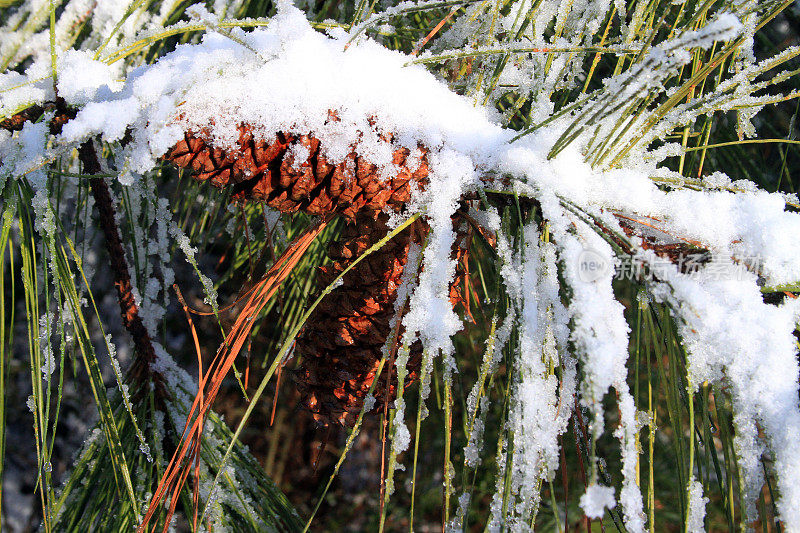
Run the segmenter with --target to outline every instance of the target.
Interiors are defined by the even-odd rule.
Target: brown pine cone
[[[0,128],[12,132],[19,131],[23,129],[25,123],[38,121],[46,111],[54,111],[55,114],[51,120],[49,127],[51,134],[56,135],[60,133],[64,124],[76,116],[78,110],[68,106],[63,98],[58,97],[53,101],[49,101],[42,105],[34,105],[18,113],[0,121]]]
[[[425,231],[420,222],[397,235],[380,249],[368,256],[342,278],[342,284],[327,296],[314,311],[297,341],[296,350],[303,360],[296,376],[296,383],[303,397],[304,406],[310,410],[318,424],[325,425],[336,423],[351,426],[362,407],[366,395],[375,378],[380,380],[375,389],[376,407],[382,406],[387,394],[390,400],[394,397],[397,385],[396,372],[387,363],[379,377],[375,375],[390,333],[396,296],[406,264],[410,242],[419,242],[421,233]],[[354,221],[348,223],[340,240],[330,246],[329,253],[334,263],[321,268],[319,287],[326,287],[344,270],[351,261],[385,236],[388,230],[386,223],[388,217],[383,213],[376,219],[360,213]],[[421,345],[417,343],[412,347],[405,384],[413,382],[419,373],[421,360]]]
[[[348,221],[341,239],[330,246],[331,265],[321,268],[319,286],[325,288],[356,258],[388,233],[386,208],[398,210],[410,199],[413,187],[423,188],[428,177],[427,152],[424,148],[415,168],[411,169],[408,149],[397,148],[392,159],[399,171],[390,179],[381,179],[375,166],[353,152],[335,166],[322,153],[320,141],[312,135],[277,134],[271,141],[255,140],[250,127],[241,125],[236,149],[227,151],[211,146],[207,132],[189,133],[163,157],[177,166],[193,170],[196,179],[209,182],[218,188],[231,187],[234,199],[261,201],[282,212],[303,211],[310,214],[343,214]],[[296,383],[306,406],[320,425],[353,423],[374,380],[381,379],[374,390],[380,406],[386,398],[394,396],[397,383],[396,377],[389,378],[388,364],[379,378],[376,373],[390,330],[395,300],[411,242],[419,232],[422,222],[414,229],[407,229],[361,262],[343,278],[343,283],[324,299],[309,319],[297,342],[296,351],[302,358],[302,364],[296,375]],[[416,380],[421,361],[421,348],[418,342],[412,350],[406,384]],[[304,161],[295,161],[295,154],[302,154]]]
[[[326,288],[352,261],[388,233],[386,209],[399,210],[410,199],[413,187],[424,188],[428,176],[427,151],[420,146],[421,156],[415,168],[411,168],[408,148],[394,150],[393,161],[398,170],[390,179],[380,179],[377,167],[353,152],[335,166],[324,157],[319,140],[312,135],[278,134],[270,141],[255,139],[249,126],[239,127],[239,138],[235,149],[226,151],[212,146],[207,132],[189,133],[163,157],[177,166],[193,170],[196,179],[209,182],[218,188],[231,187],[234,199],[261,201],[282,212],[303,211],[310,214],[343,214],[348,221],[341,239],[330,246],[331,265],[321,268],[319,285]],[[295,352],[303,358],[295,380],[306,407],[320,425],[353,423],[374,380],[380,379],[374,391],[379,405],[395,396],[397,384],[394,369],[386,365],[380,377],[375,374],[390,332],[397,292],[406,262],[410,243],[424,231],[421,221],[395,237],[361,262],[343,278],[343,283],[323,300],[307,322],[297,341]],[[416,343],[411,350],[406,383],[410,384],[418,377],[421,361],[421,344]],[[304,161],[295,161],[296,154],[302,154]],[[384,135],[385,142],[391,142],[391,136]]]
[[[196,179],[209,182],[219,188],[232,187],[234,199],[262,201],[282,212],[303,211],[313,215],[339,213],[353,220],[357,213],[365,213],[374,217],[388,205],[397,209],[410,199],[412,187],[422,187],[427,179],[428,171],[426,150],[420,147],[422,154],[415,169],[409,166],[409,149],[399,148],[394,151],[393,162],[399,170],[394,177],[384,180],[379,177],[377,167],[352,152],[341,162],[334,165],[322,154],[320,141],[310,134],[300,135],[278,133],[271,141],[254,139],[250,126],[241,125],[236,149],[227,151],[210,145],[207,132],[194,133],[189,131],[163,158],[179,166],[193,170]],[[295,161],[295,153],[309,154],[303,161]]]

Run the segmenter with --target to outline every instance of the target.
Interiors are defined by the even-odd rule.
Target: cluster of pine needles
[[[493,494],[512,481],[497,478],[496,452],[510,439],[507,425],[515,336],[505,345],[496,369],[484,363],[511,302],[500,280],[498,256],[491,239],[477,231],[471,234],[461,310],[466,326],[456,339],[458,372],[451,380],[436,361],[431,379],[432,396],[424,406],[413,387],[405,393],[413,446],[399,459],[391,450],[391,405],[370,416],[360,412],[354,427],[318,431],[299,403],[289,374],[299,363],[292,355],[293,343],[310,314],[335,283],[320,293],[315,287],[316,268],[327,261],[326,246],[341,232],[340,220],[293,213],[278,217],[258,203],[230,204],[229,195],[193,182],[187,174],[168,165],[146,178],[168,203],[176,224],[200,252],[183,263],[177,242],[170,242],[177,274],[170,304],[152,342],[166,347],[183,368],[193,368],[194,379],[177,365],[143,371],[136,363],[140,349],[128,357],[131,371],[123,371],[115,358],[117,348],[131,343],[105,298],[118,276],[109,268],[91,182],[107,179],[116,202],[117,233],[127,253],[129,275],[137,281],[164,274],[137,253],[155,239],[152,218],[159,201],[115,184],[115,174],[63,159],[47,165],[49,201],[57,214],[63,187],[76,187],[72,221],[54,219],[56,238],[44,239],[37,230],[31,187],[23,175],[4,181],[0,238],[0,478],[10,473],[34,479],[35,503],[18,491],[0,491],[0,525],[18,528],[21,505],[30,505],[31,524],[45,531],[158,531],[173,524],[191,531],[206,525],[217,531],[373,529],[396,531],[453,523],[459,493],[472,496],[457,528],[480,530],[486,523]],[[545,72],[565,53],[582,67],[581,84],[554,87],[549,95],[558,116],[585,105],[573,128],[590,128],[605,106],[629,105],[632,113],[652,116],[651,129],[679,103],[711,91],[726,77],[742,42],[693,52],[693,61],[663,82],[670,94],[643,93],[624,103],[603,92],[602,79],[634,69],[645,53],[623,41],[616,9],[607,9],[599,31],[578,48],[514,49],[525,35],[498,35],[486,24],[524,5],[518,16],[533,22],[541,2],[440,0],[380,12],[376,1],[319,0],[306,7],[318,29],[337,27],[380,40],[385,46],[411,53],[477,104],[496,106],[507,126],[526,133],[544,125],[534,121],[533,100],[525,88],[502,84],[501,73],[517,54],[540,54]],[[615,287],[632,330],[630,383],[638,408],[652,419],[641,434],[640,479],[650,531],[683,529],[687,521],[687,480],[695,474],[708,498],[706,528],[735,531],[743,527],[743,494],[734,446],[731,404],[724,391],[705,384],[692,399],[686,396],[686,355],[668,309],[644,297],[642,287],[628,281]],[[685,151],[668,162],[690,188],[702,188],[701,177],[718,168],[774,191],[796,192],[791,170],[800,164],[795,131],[800,85],[796,75],[769,81],[788,95],[761,112],[757,138],[743,141],[739,111],[704,115],[655,142],[681,142]],[[577,505],[588,482],[586,467],[598,456],[602,482],[618,486],[618,443],[608,435],[594,442],[578,407],[573,417],[561,441],[561,465],[553,481],[544,483],[535,528],[577,531],[625,530],[618,508],[592,524]],[[637,42],[650,46],[687,27],[702,26],[708,15],[733,2],[717,1],[632,0],[625,5]],[[180,43],[196,42],[206,29],[201,23],[180,26],[187,2],[177,2],[165,20],[164,28],[108,53],[107,60],[147,65]],[[787,1],[769,1],[759,8],[755,51],[766,58],[797,42],[800,12]],[[542,217],[534,201],[502,191],[489,191],[480,199],[498,210],[507,241],[521,247],[523,226]],[[216,31],[265,25],[275,8],[269,0],[235,1]],[[477,381],[480,396],[493,398],[483,418],[485,452],[478,467],[467,467],[462,454],[479,415],[466,399]],[[98,422],[72,459],[63,449],[64,406],[78,403],[82,415]],[[595,142],[588,155],[596,164],[614,166],[629,150],[618,130]],[[472,17],[475,32],[462,52],[437,46],[437,40],[462,17]],[[53,0],[14,30],[51,31],[66,10]],[[772,479],[768,474],[758,504],[761,531],[781,531],[773,506]],[[70,30],[73,44],[93,38],[90,15],[78,18]],[[20,475],[19,450],[22,434],[35,462]],[[131,2],[126,18],[142,9],[165,10],[160,2]],[[0,19],[26,7],[13,0],[0,3]],[[0,70],[23,68],[4,47]],[[41,369],[55,356],[55,371],[44,380]],[[407,226],[400,226],[370,250],[375,251]],[[772,68],[796,63],[794,56],[781,58]],[[103,157],[118,147],[95,145]],[[50,325],[39,322],[46,313],[57,318]],[[217,293],[224,306],[207,306]],[[570,129],[554,151],[569,143]]]

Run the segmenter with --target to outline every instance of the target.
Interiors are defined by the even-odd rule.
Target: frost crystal
[[[26,401],[26,405],[29,410],[31,413],[35,413],[36,407],[35,397],[33,395],[29,395]]]
[[[45,380],[49,381],[52,374],[56,367],[55,358],[54,358],[52,346],[48,344],[42,348],[42,353],[44,357],[44,363],[41,369],[43,376]]]

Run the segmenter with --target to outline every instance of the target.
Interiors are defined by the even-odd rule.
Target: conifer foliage
[[[291,1],[221,0],[197,3],[150,1],[0,0],[0,195],[0,529],[15,531],[36,523],[43,531],[300,531],[319,528],[489,530],[727,530],[800,531],[800,370],[797,326],[800,319],[800,215],[793,170],[800,164],[796,128],[800,90],[800,12],[791,0],[537,0]]]

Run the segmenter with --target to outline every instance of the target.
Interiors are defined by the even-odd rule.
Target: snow
[[[754,504],[762,474],[760,459],[764,451],[763,442],[757,437],[756,422],[763,429],[775,462],[780,497],[777,503],[780,516],[790,530],[800,526],[800,467],[796,459],[800,454],[800,412],[798,408],[798,376],[800,372],[796,355],[797,345],[793,332],[800,316],[800,302],[792,298],[780,306],[764,304],[754,273],[742,279],[730,279],[713,272],[701,272],[695,277],[682,276],[674,272],[654,293],[657,298],[672,302],[680,323],[680,332],[688,352],[689,378],[695,388],[705,381],[718,382],[723,381],[730,386],[734,408],[735,442],[738,459],[744,473],[748,502]]]
[[[94,60],[89,52],[74,50],[67,50],[60,55],[57,68],[59,73],[58,80],[58,93],[68,104],[77,105],[83,105],[95,100],[106,98],[121,88],[122,83],[117,80],[118,69],[100,61]]]
[[[25,75],[12,71],[0,74],[0,116],[6,116],[12,114],[22,107],[27,105],[43,103],[52,93],[48,90],[48,84],[43,81],[47,74],[42,65],[35,66],[42,67],[40,71],[33,67],[29,68]]]
[[[237,126],[244,121],[258,126],[255,134],[267,136],[277,131],[315,132],[330,160],[339,161],[354,147],[377,158],[375,162],[388,167],[392,151],[381,150],[380,130],[394,133],[397,142],[414,150],[419,141],[429,147],[471,145],[477,137],[496,145],[506,134],[496,127],[487,129],[486,113],[453,95],[422,67],[403,68],[407,58],[369,41],[342,52],[345,42],[330,39],[311,30],[304,18],[297,10],[286,8],[265,29],[246,33],[236,30],[235,35],[247,48],[220,34],[207,34],[200,46],[182,46],[153,65],[132,71],[123,90],[106,100],[88,105],[64,129],[63,140],[76,141],[90,134],[100,133],[109,141],[120,139],[129,125],[136,128],[136,141],[130,149],[131,168],[143,173],[189,129],[199,129],[214,124],[212,137],[221,146],[231,145],[238,137]],[[329,110],[335,110],[341,121],[326,124]],[[370,118],[376,121],[374,129],[369,123]]]
[[[599,519],[603,518],[606,509],[611,509],[616,505],[615,498],[615,491],[613,487],[610,487],[594,484],[587,487],[586,492],[580,497],[579,505],[589,519]]]
[[[406,424],[405,417],[406,402],[402,395],[398,395],[394,403],[395,413],[392,422],[392,437],[391,452],[393,460],[390,465],[389,475],[387,479],[387,492],[393,490],[392,472],[397,468],[402,470],[402,466],[397,461],[397,455],[408,449],[411,441],[411,434]],[[409,251],[394,305],[395,312],[390,322],[390,331],[395,331],[400,316],[399,311],[406,305],[413,282],[419,268],[421,259],[420,246],[412,242],[409,246]],[[414,334],[408,331],[404,331],[399,343],[396,357],[394,362],[398,385],[404,381],[408,372],[407,366],[410,355],[410,347],[415,339]],[[382,349],[384,357],[388,359],[390,355],[390,348],[397,341],[390,336]]]
[[[45,381],[49,381],[56,368],[56,364],[53,349],[53,344],[51,344],[51,336],[53,332],[51,328],[53,319],[50,313],[47,312],[40,316],[39,322],[40,336],[39,342],[43,364],[41,367],[42,376]]]
[[[689,482],[688,487],[689,501],[686,525],[686,531],[690,533],[701,533],[706,531],[704,521],[706,512],[705,507],[709,499],[703,495],[703,487],[693,476]]]
[[[511,495],[518,501],[504,521],[512,525],[511,529],[521,528],[538,504],[541,480],[552,480],[559,465],[559,438],[566,430],[571,414],[572,399],[575,392],[575,361],[565,350],[569,335],[568,326],[569,316],[559,298],[555,245],[541,241],[541,235],[534,224],[525,227],[525,244],[522,256],[512,258],[512,268],[503,272],[521,272],[520,278],[511,282],[525,288],[514,303],[521,320],[521,345],[517,367],[519,378],[509,416],[509,420],[514,440],[514,450]],[[563,380],[559,380],[550,368],[563,366],[564,370]],[[505,274],[503,282],[510,284]]]
[[[214,313],[218,313],[218,294],[213,282],[209,277],[202,273],[198,265],[195,255],[197,252],[197,248],[192,246],[189,239],[178,225],[173,222],[169,228],[169,232],[177,241],[178,246],[183,252],[187,261],[191,264],[195,271],[203,288],[205,295],[204,302],[212,307]]]
[[[405,279],[401,300],[408,298],[403,347],[420,338],[425,350],[421,400],[427,397],[432,359],[441,356],[447,377],[455,370],[453,337],[463,326],[449,303],[448,286],[456,268],[449,254],[455,237],[450,219],[464,193],[478,189],[487,175],[507,177],[512,192],[537,199],[548,225],[548,239],[537,226],[525,227],[522,251],[503,237],[497,212],[477,212],[474,217],[496,233],[502,280],[513,306],[497,335],[495,352],[487,351],[484,365],[490,369],[514,326],[520,331],[508,425],[516,439],[514,448],[497,450],[501,479],[510,453],[513,503],[503,517],[498,493],[492,503],[492,523],[523,523],[536,509],[541,481],[551,479],[558,465],[558,438],[567,428],[574,391],[590,415],[590,435],[596,439],[605,432],[602,400],[613,388],[621,417],[613,433],[620,441],[623,480],[618,497],[628,530],[644,531],[642,496],[636,482],[637,438],[641,420],[627,384],[629,328],[611,285],[618,256],[599,227],[622,235],[614,212],[651,218],[665,234],[709,248],[715,260],[691,276],[668,267],[646,282],[652,297],[669,305],[686,346],[689,383],[695,388],[706,381],[729,386],[735,410],[736,448],[750,502],[761,484],[761,456],[768,452],[776,463],[779,515],[791,532],[800,530],[800,422],[796,330],[800,306],[794,299],[779,306],[765,304],[759,287],[800,281],[800,214],[786,210],[786,197],[734,182],[722,173],[707,177],[702,190],[658,188],[650,176],[674,177],[658,165],[666,157],[678,154],[676,144],[649,152],[638,139],[619,167],[591,166],[585,155],[593,149],[591,135],[583,132],[570,144],[552,150],[566,132],[593,119],[604,129],[617,123],[613,104],[661,87],[668,74],[691,59],[687,50],[734,38],[747,30],[732,13],[715,17],[701,30],[689,31],[653,48],[634,70],[605,82],[606,99],[587,100],[586,108],[512,142],[516,133],[501,127],[502,116],[454,93],[410,57],[354,36],[379,19],[372,17],[348,33],[333,29],[328,37],[312,30],[302,13],[284,1],[270,25],[253,31],[208,32],[199,44],[181,45],[151,65],[134,68],[118,83],[119,72],[81,51],[59,55],[59,93],[82,109],[53,142],[64,150],[95,136],[111,144],[129,133],[132,140],[114,157],[122,186],[142,188],[136,202],[150,202],[160,215],[154,223],[157,241],[149,253],[166,264],[171,236],[200,276],[210,306],[217,307],[213,282],[199,271],[190,241],[169,218],[169,205],[140,183],[187,130],[207,132],[210,143],[225,148],[237,142],[239,124],[250,124],[256,137],[269,139],[277,132],[314,133],[329,161],[337,163],[354,150],[390,175],[392,151],[402,145],[418,155],[419,144],[428,148],[429,185],[394,222],[421,211],[431,227],[427,242],[408,264],[422,264],[418,280]],[[48,236],[55,226],[43,185],[47,175],[33,172],[49,152],[46,124],[39,123],[0,138],[0,177],[28,174],[36,192],[37,223]],[[27,102],[40,102],[52,97],[47,62],[41,58],[25,72],[0,75],[0,112],[6,113]],[[553,16],[566,39],[580,27],[593,34],[611,2],[585,3],[571,15],[556,2],[545,1],[533,26],[540,38]],[[479,464],[485,404],[476,391],[468,400],[475,419],[464,455],[467,467]],[[590,485],[579,503],[587,516],[598,518],[616,502],[614,487]],[[137,289],[152,328],[163,311],[156,298],[174,275],[166,269],[163,284],[150,280]],[[396,456],[410,445],[403,400],[397,400],[391,453]],[[691,528],[702,528],[704,496],[696,481],[689,484]],[[545,94],[569,77],[571,67],[562,56],[557,76],[536,80],[531,94]],[[682,119],[672,116],[650,131],[632,121],[626,136],[652,140]],[[458,22],[445,33],[444,43],[455,48],[476,28]],[[636,260],[651,266],[660,260],[631,239]],[[515,80],[529,77],[540,65],[538,58],[510,73]],[[213,27],[218,17],[197,4],[193,15]],[[588,253],[607,268],[587,276],[584,267]],[[498,26],[512,33],[519,21],[512,12]],[[398,376],[404,375],[408,353],[401,348],[397,358]],[[569,302],[562,304],[558,268],[570,292]],[[547,117],[553,109],[544,102],[533,114]],[[292,153],[297,164],[309,155],[298,148]],[[559,364],[564,372],[560,380],[548,369]]]
[[[467,401],[467,408],[473,421],[467,437],[467,444],[464,449],[465,465],[471,468],[477,467],[481,461],[480,455],[483,445],[483,433],[485,426],[485,421],[490,405],[490,398],[485,393],[486,380],[489,374],[495,372],[502,358],[503,350],[510,336],[516,321],[516,314],[512,309],[500,327],[496,328],[497,319],[493,319],[494,333],[487,339],[486,348],[480,370],[480,374],[469,394]]]

